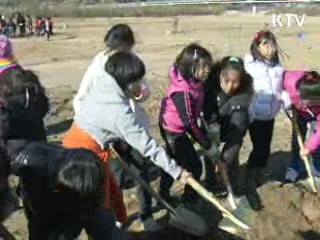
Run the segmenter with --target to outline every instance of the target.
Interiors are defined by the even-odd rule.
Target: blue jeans
[[[299,175],[305,173],[305,169],[302,160],[301,160],[299,151],[300,151],[299,145],[298,143],[296,131],[293,128],[292,135],[292,140],[291,144],[292,154],[292,160],[289,164],[289,166],[297,171],[298,171]],[[304,142],[306,137],[307,131],[307,123],[311,122],[311,131],[309,132],[313,132],[314,126],[315,125],[313,121],[308,119],[308,120],[299,115],[297,115],[297,123],[300,129],[301,134]],[[312,154],[313,162],[316,170],[320,172],[320,149],[319,149],[314,153]]]

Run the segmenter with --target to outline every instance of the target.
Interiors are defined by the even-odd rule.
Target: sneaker
[[[293,183],[297,181],[299,175],[298,171],[293,168],[289,167],[286,172],[285,179],[286,182]]]
[[[159,231],[163,228],[151,217],[148,218],[142,221],[143,226],[144,230],[144,231],[148,232],[152,232]]]

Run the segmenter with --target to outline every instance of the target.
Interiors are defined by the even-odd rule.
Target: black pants
[[[191,172],[196,180],[199,180],[202,172],[202,166],[201,161],[192,143],[189,138],[186,134],[180,134],[170,133],[165,130],[160,126],[160,133],[166,144],[167,149],[170,156],[175,159],[180,166]],[[173,184],[173,180],[171,176],[166,173],[167,172],[162,171],[161,175],[160,188],[160,195],[166,199],[170,201],[170,189]],[[183,200],[187,202],[193,202],[197,199],[197,195],[191,187],[186,186],[185,191],[183,196]]]
[[[87,233],[91,238],[93,240],[118,240],[121,233],[119,229],[115,225],[115,220],[114,216],[110,210],[101,208],[96,210],[92,217],[92,218],[82,221],[69,216],[57,215],[50,216],[44,219],[36,219],[32,212],[29,210],[28,206],[25,206],[25,213],[27,217],[28,221],[29,240],[73,240],[77,238],[80,234],[82,229],[85,229]]]
[[[248,160],[248,168],[262,168],[267,166],[267,162],[270,154],[270,148],[273,134],[274,122],[274,118],[273,120],[269,120],[265,121],[255,120],[250,124],[249,131],[250,136],[253,147]]]
[[[134,158],[131,154],[132,147],[128,145],[124,142],[120,141],[114,143],[114,147],[119,154],[127,163],[132,165],[139,169],[141,178],[148,183],[150,181],[149,172],[149,168],[147,164],[149,159],[144,158],[140,161]],[[139,201],[140,209],[140,220],[144,220],[152,216],[152,199],[150,195],[142,186],[142,185],[136,182],[137,190],[137,196]],[[118,162],[116,160],[111,162],[111,166],[112,170],[117,169],[114,173],[120,187],[122,185],[122,181],[125,176],[125,174]],[[122,146],[126,144],[126,148],[127,149],[123,149]]]

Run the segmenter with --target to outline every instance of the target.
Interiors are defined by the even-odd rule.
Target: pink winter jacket
[[[169,132],[179,134],[189,133],[199,144],[205,148],[209,148],[211,146],[211,142],[205,133],[201,130],[197,124],[197,121],[201,114],[204,97],[204,91],[202,83],[192,79],[186,81],[173,66],[171,66],[169,70],[169,76],[170,84],[165,96],[162,100],[159,121],[161,127]]]
[[[297,87],[296,87],[298,82],[304,74],[306,72],[302,71],[286,71],[284,74],[284,88],[288,93],[293,106],[294,106],[297,111],[303,116],[310,116],[311,112],[314,116],[316,120],[316,125],[315,130],[306,141],[305,144],[305,148],[309,149],[310,152],[313,153],[320,147],[320,106],[309,106],[303,105],[300,97],[299,94]]]

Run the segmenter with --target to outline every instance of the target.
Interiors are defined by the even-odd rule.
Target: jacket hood
[[[122,90],[115,80],[109,73],[105,71],[105,65],[110,56],[110,54],[109,54],[104,51],[103,51],[96,56],[93,62],[94,67],[96,70],[97,78],[97,82],[102,84],[98,84],[101,91],[103,91],[103,96],[107,96],[103,98],[103,102],[106,103],[106,102],[111,103],[117,103],[122,102],[127,99],[127,98]]]
[[[190,89],[197,88],[201,86],[201,82],[191,80],[187,80],[183,78],[177,69],[176,66],[172,65],[169,69],[169,73],[168,73],[170,81],[171,86],[175,89],[178,90],[185,90],[183,91]]]
[[[291,84],[296,84],[299,80],[300,79],[302,78],[305,72],[306,71],[300,70],[296,70],[292,71],[285,71],[283,77],[284,85]]]
[[[110,56],[111,55],[107,52],[105,51],[101,51],[103,52],[98,53],[96,57],[94,59],[92,63],[98,71],[98,69],[99,69],[104,71],[105,67],[105,65]]]

